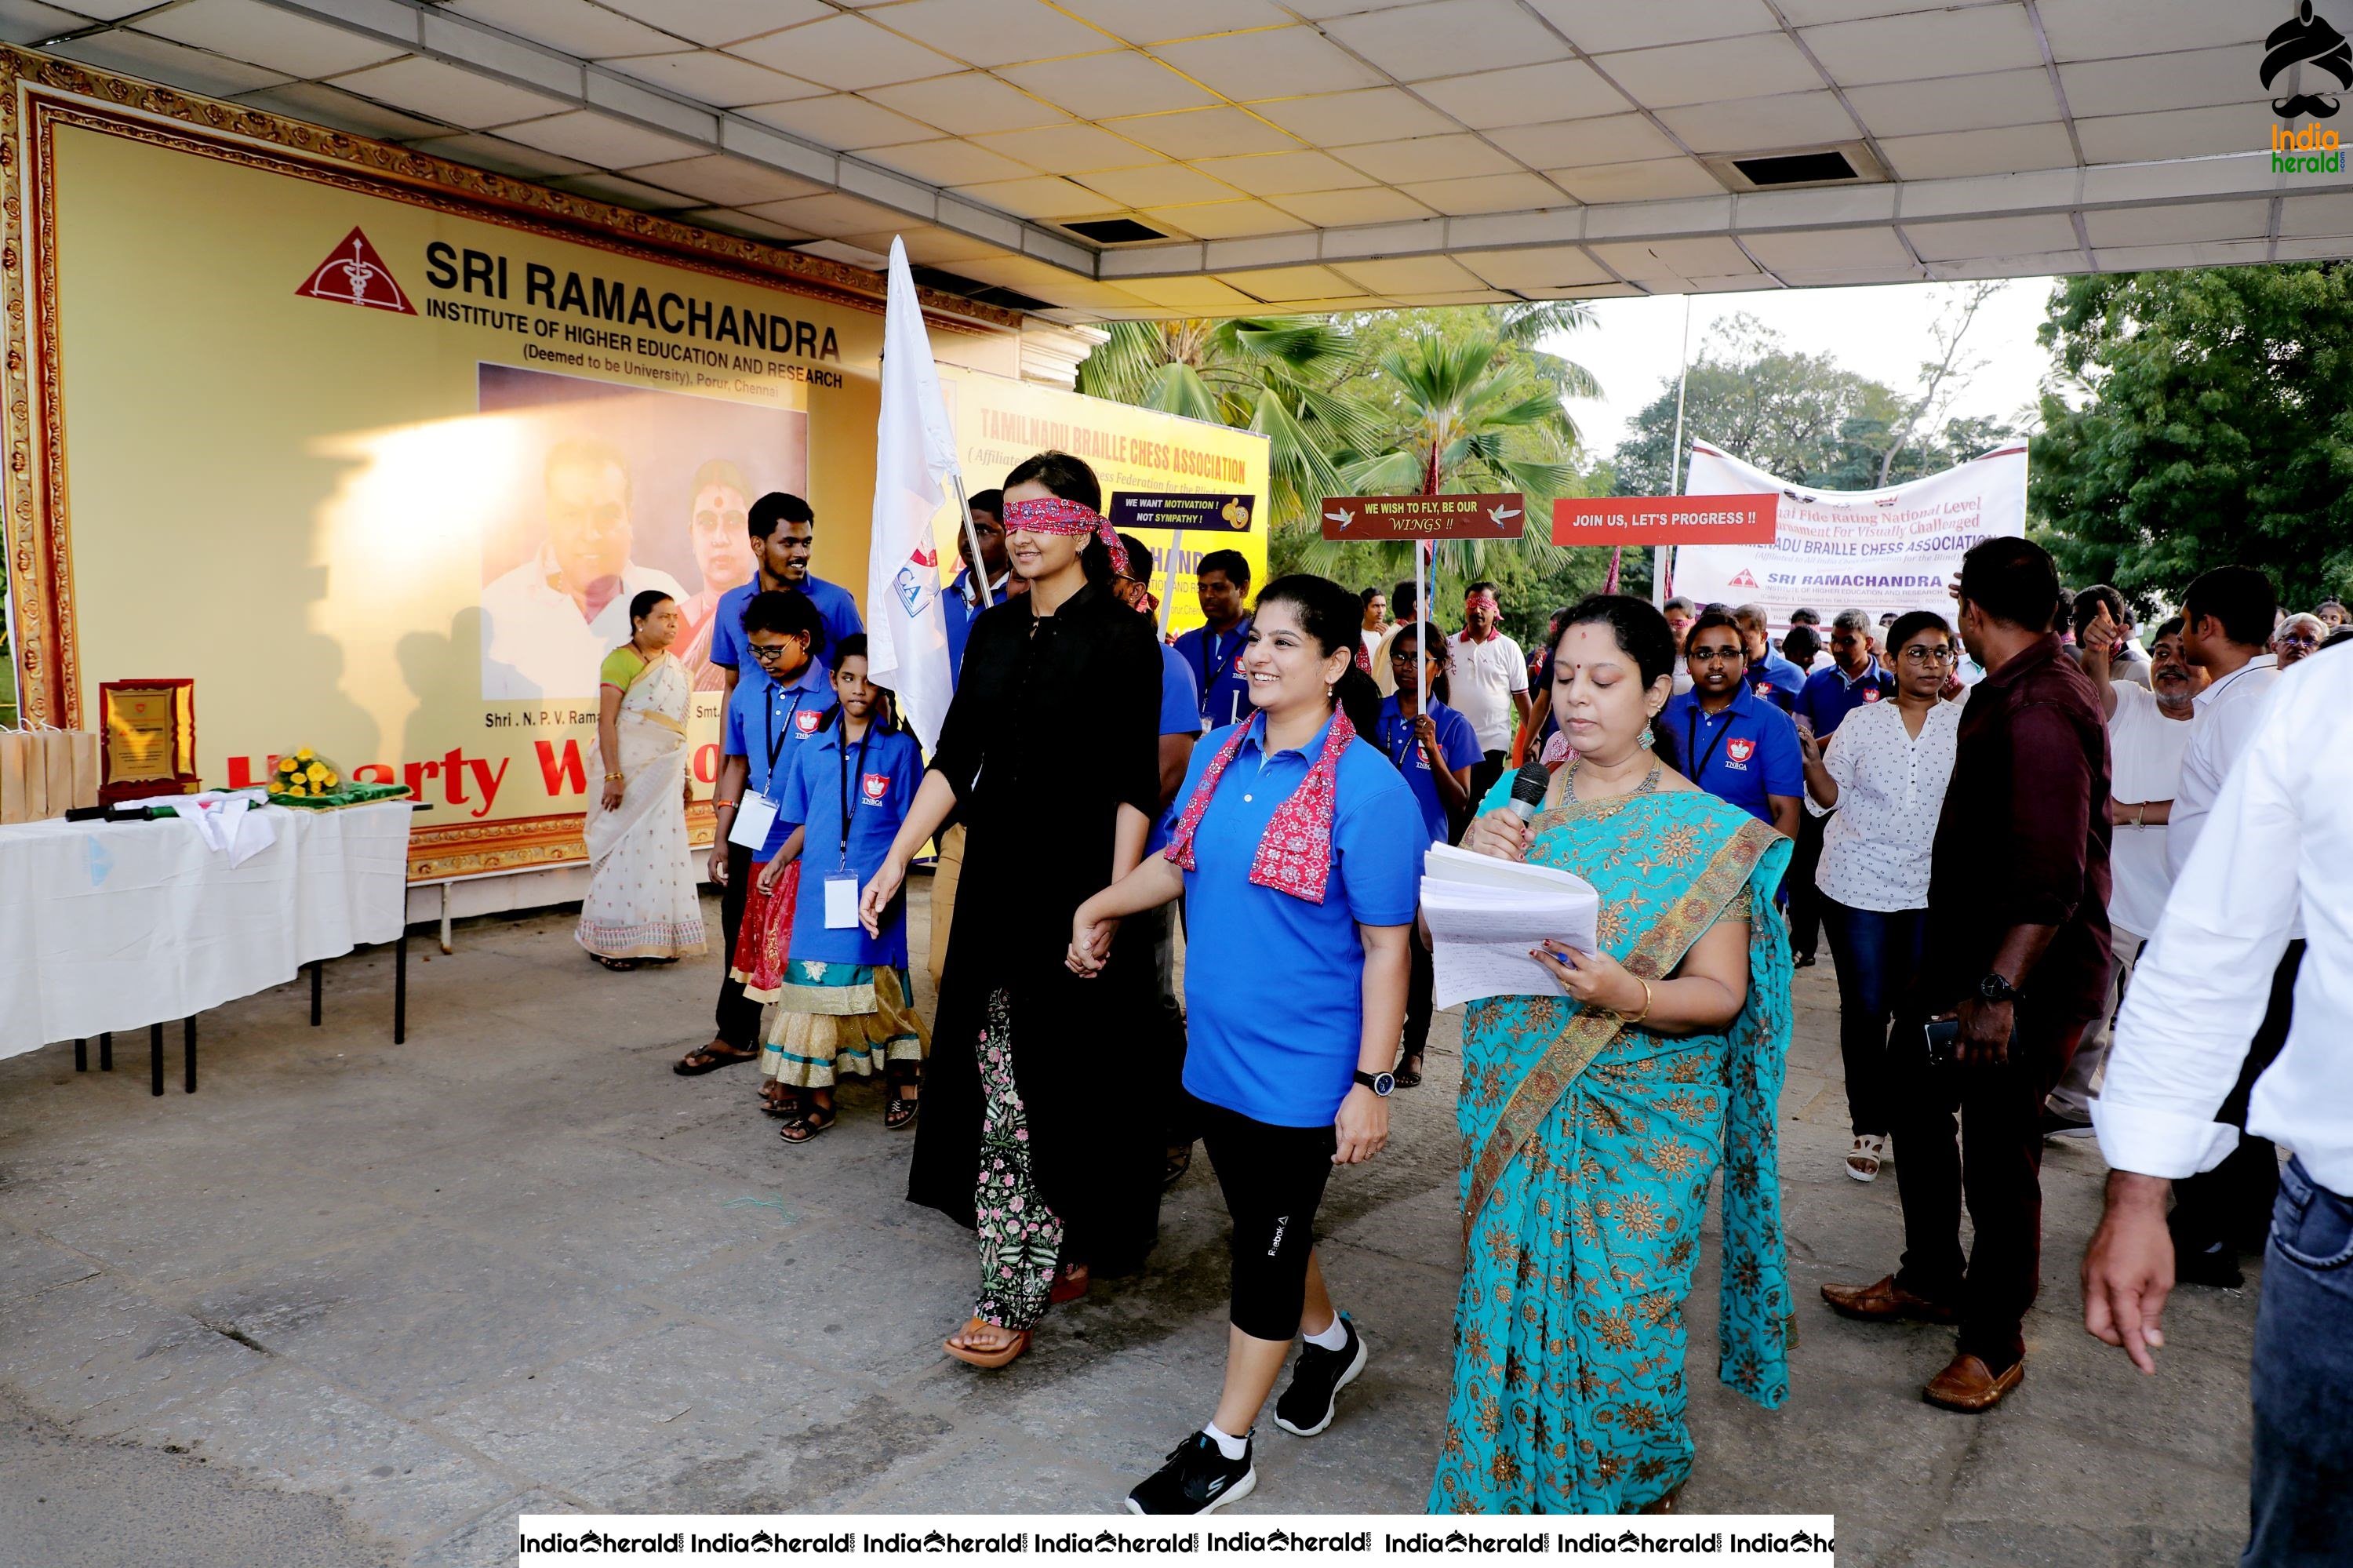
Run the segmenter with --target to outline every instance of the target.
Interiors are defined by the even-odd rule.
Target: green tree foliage
[[[1814,488],[1870,491],[1909,482],[1968,460],[2015,435],[2010,427],[1985,418],[1948,418],[1932,431],[1908,428],[1919,401],[1840,366],[1831,355],[1799,353],[1752,316],[1733,316],[1691,366],[1685,407],[1684,440],[1700,440],[1763,470]],[[1636,417],[1632,433],[1616,452],[1617,494],[1673,494],[1677,382],[1664,377],[1660,395]]]
[[[2353,585],[2353,269],[2327,262],[2068,279],[2055,290],[2042,339],[2077,384],[2074,397],[2047,396],[2031,461],[2030,499],[2068,581],[2108,581],[2137,599],[2174,600],[2198,573],[2226,563],[2255,566],[2271,574],[2286,605],[2305,606]]]

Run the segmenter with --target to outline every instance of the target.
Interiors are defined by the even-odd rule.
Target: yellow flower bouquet
[[[269,798],[274,804],[314,809],[330,808],[405,797],[410,792],[406,785],[351,781],[337,765],[305,746],[276,759],[268,780]]]

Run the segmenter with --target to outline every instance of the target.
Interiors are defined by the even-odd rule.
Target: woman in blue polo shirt
[[[1468,720],[1446,705],[1447,641],[1433,631],[1424,645],[1425,622],[1400,627],[1390,643],[1389,658],[1397,692],[1383,703],[1375,738],[1405,779],[1420,810],[1422,832],[1402,846],[1418,878],[1424,851],[1431,842],[1453,842],[1470,815],[1471,772],[1485,756]],[[1396,1087],[1419,1086],[1433,1011],[1434,969],[1431,951],[1417,939],[1409,944],[1412,965],[1403,1037],[1395,1073]],[[1430,701],[1428,714],[1418,713],[1418,683],[1424,673],[1416,662],[1426,660]]]
[[[1204,1139],[1233,1221],[1231,1330],[1223,1394],[1212,1421],[1186,1438],[1127,1500],[1134,1513],[1206,1513],[1252,1489],[1251,1428],[1295,1336],[1307,1340],[1291,1386],[1276,1405],[1276,1424],[1304,1437],[1328,1426],[1337,1392],[1362,1371],[1367,1351],[1353,1323],[1336,1314],[1313,1249],[1313,1223],[1332,1166],[1368,1160],[1387,1142],[1389,1065],[1403,1022],[1419,869],[1399,847],[1422,836],[1421,814],[1398,770],[1358,734],[1379,725],[1377,691],[1355,662],[1360,608],[1355,594],[1322,577],[1280,577],[1262,591],[1241,662],[1254,712],[1247,722],[1215,731],[1194,749],[1170,845],[1075,912],[1070,967],[1083,975],[1102,967],[1110,924],[1186,896],[1188,929],[1187,1091],[1199,1103]],[[1269,977],[1265,985],[1212,981],[1243,973]]]
[[[762,1060],[762,1075],[780,1087],[784,1141],[803,1144],[833,1126],[837,1077],[885,1075],[889,1086],[883,1126],[894,1131],[913,1124],[917,1115],[916,1084],[929,1039],[913,1010],[903,900],[892,905],[878,934],[869,937],[856,916],[861,888],[887,854],[920,787],[923,768],[919,744],[892,722],[887,692],[867,681],[867,638],[860,632],[841,641],[830,679],[838,707],[830,723],[799,751],[781,793],[777,823],[792,828],[786,843],[760,875],[764,885],[780,877],[786,863],[802,866],[806,894],[795,905],[787,966]]]
[[[1662,715],[1662,726],[1677,749],[1680,771],[1698,786],[1795,840],[1804,789],[1804,766],[1794,726],[1787,715],[1754,692],[1746,682],[1747,658],[1740,625],[1730,613],[1709,609],[1694,621],[1685,642],[1686,663],[1694,683],[1691,690],[1671,697]]]

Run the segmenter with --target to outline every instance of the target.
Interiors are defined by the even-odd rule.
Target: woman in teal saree
[[[1669,1510],[1691,1469],[1683,1304],[1690,1290],[1705,1195],[1719,1166],[1725,1176],[1719,1376],[1768,1409],[1786,1399],[1792,1326],[1780,1217],[1774,1117],[1790,1029],[1787,928],[1772,903],[1792,845],[1764,823],[1694,787],[1662,763],[1651,723],[1672,689],[1672,641],[1662,616],[1641,599],[1597,595],[1574,610],[1555,648],[1553,707],[1578,757],[1557,774],[1533,824],[1500,810],[1511,779],[1502,779],[1464,841],[1467,848],[1576,872],[1600,891],[1599,955],[1551,945],[1537,956],[1567,994],[1486,999],[1466,1010],[1461,1105],[1465,1272],[1457,1308],[1453,1401],[1430,1506],[1433,1512],[1613,1513]]]

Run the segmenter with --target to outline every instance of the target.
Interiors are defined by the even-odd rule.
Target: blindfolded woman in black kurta
[[[1064,966],[1071,915],[1085,898],[1139,863],[1158,797],[1157,741],[1161,666],[1149,626],[1112,591],[1116,540],[1100,516],[1101,487],[1083,461],[1051,451],[1025,461],[1006,481],[1004,519],[1012,562],[1031,590],[985,611],[973,622],[955,699],[913,811],[864,899],[870,929],[899,890],[908,862],[954,810],[969,830],[908,1194],[978,1231],[982,1279],[970,1320],[944,1342],[949,1354],[980,1366],[1002,1366],[1022,1352],[1049,1302],[1084,1293],[1091,1266],[1110,1275],[1136,1268],[1155,1239],[1161,1160],[1155,1118],[1139,1114],[1153,1093],[1149,1053],[1121,1048],[1122,1034],[1152,1005],[1153,970],[1142,927],[1115,938],[1103,976],[1082,981]]]

